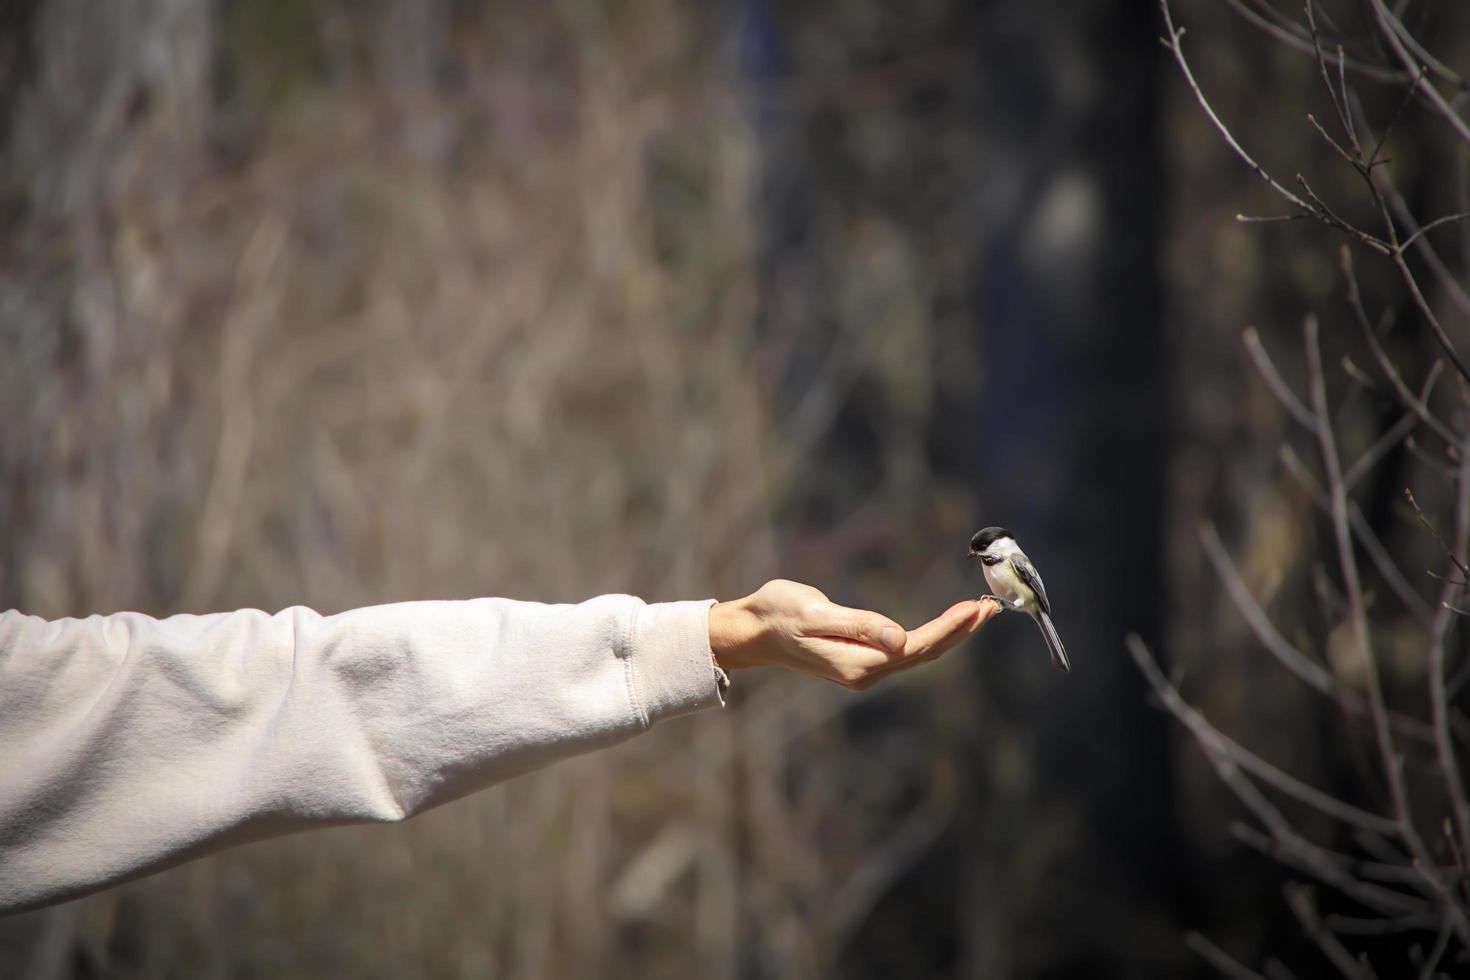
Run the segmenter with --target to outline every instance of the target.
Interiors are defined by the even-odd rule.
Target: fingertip
[[[903,653],[907,642],[907,633],[895,624],[890,624],[882,627],[879,633],[879,640],[882,646],[889,652],[896,655]]]
[[[994,614],[994,610],[990,608],[988,603],[981,602],[977,604],[977,610],[975,615],[968,625],[970,633],[974,633],[984,626]]]

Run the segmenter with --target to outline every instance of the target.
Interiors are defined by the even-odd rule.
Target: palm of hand
[[[779,578],[739,601],[718,604],[711,609],[711,645],[718,661],[728,669],[765,665],[781,666],[830,681],[854,690],[864,690],[892,674],[932,661],[978,630],[999,609],[993,602],[969,600],[956,604],[938,617],[912,631],[906,631],[894,621],[876,612],[847,608],[831,602],[818,588]]]

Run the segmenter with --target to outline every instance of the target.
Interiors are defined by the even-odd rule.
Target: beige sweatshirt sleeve
[[[549,605],[500,599],[416,602],[369,607],[325,617],[299,606],[271,615],[257,610],[159,619],[132,613],[48,621],[14,612],[0,613],[0,912],[64,900],[237,843],[320,825],[398,820],[509,777],[630,737],[662,719],[722,703],[708,641],[708,601],[647,604],[632,596],[608,595],[575,605]]]

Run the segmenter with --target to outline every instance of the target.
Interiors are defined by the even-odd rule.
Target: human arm
[[[627,738],[662,719],[721,703],[708,640],[708,602],[647,604],[631,596],[604,596],[573,606],[494,599],[378,605],[326,617],[299,606],[271,615],[257,610],[157,619],[133,613],[49,621],[12,611],[0,614],[0,912],[62,900],[238,843],[314,826],[400,819],[506,778]]]
[[[714,662],[729,670],[780,663],[857,688],[935,654],[978,626],[961,603],[934,623],[882,645],[882,628],[898,626],[879,614],[838,608],[810,587],[776,581],[740,601],[646,604],[632,596],[605,596],[576,605],[546,605],[499,599],[401,603],[324,616],[299,606],[271,615],[257,610],[157,619],[133,613],[49,621],[12,611],[0,614],[0,912],[64,900],[239,843],[315,826],[401,819],[498,781],[630,737],[660,720],[721,703]]]

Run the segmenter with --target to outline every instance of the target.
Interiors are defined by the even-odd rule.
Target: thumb
[[[903,653],[907,640],[907,632],[894,621],[877,613],[829,604],[805,626],[804,632],[813,635],[836,637],[854,640],[880,648],[894,655]]]

